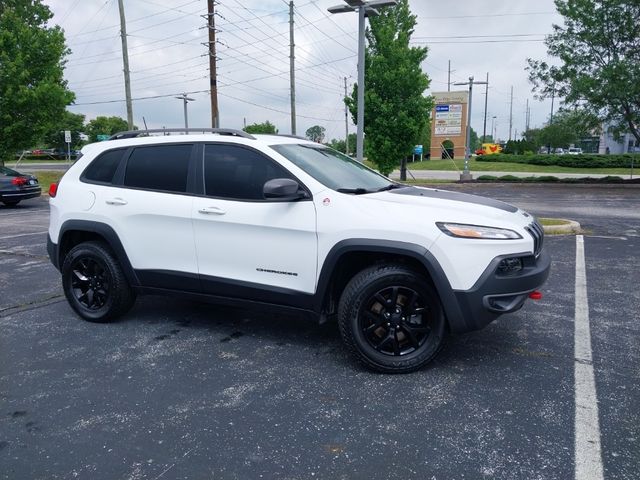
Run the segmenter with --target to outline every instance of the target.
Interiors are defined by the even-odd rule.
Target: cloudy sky
[[[466,81],[470,75],[482,81],[489,71],[488,134],[494,115],[498,138],[507,138],[509,133],[510,90],[513,85],[513,135],[524,130],[526,101],[531,102],[531,126],[543,125],[549,115],[550,101],[539,102],[533,98],[525,69],[527,57],[546,59],[546,49],[542,40],[561,19],[555,11],[553,0],[459,0],[453,3],[434,0],[409,0],[412,11],[418,17],[413,39],[414,44],[429,47],[429,54],[422,66],[431,79],[430,91],[447,91],[447,63],[451,60],[452,82]],[[194,101],[188,104],[189,126],[211,126],[207,53],[206,0],[124,0],[129,47],[134,123],[141,127],[144,118],[149,128],[184,126],[183,103],[174,96],[185,91]],[[217,0],[216,16],[220,125],[229,128],[242,128],[243,123],[270,121],[283,133],[290,133],[289,98],[289,49],[288,0]],[[344,77],[350,89],[357,76],[357,14],[329,15],[326,8],[338,4],[341,0],[295,0],[296,85],[297,131],[302,135],[312,124],[326,127],[327,139],[344,137]],[[76,104],[69,109],[92,119],[99,115],[116,115],[126,118],[118,6],[118,0],[44,0],[54,14],[53,22],[63,27],[70,50],[65,76],[76,95]],[[484,85],[474,89],[472,127],[482,134],[484,113]]]

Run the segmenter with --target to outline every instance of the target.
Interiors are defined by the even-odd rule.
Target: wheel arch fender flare
[[[58,250],[58,257],[57,261],[60,269],[64,260],[63,255],[69,251],[68,242],[73,241],[75,235],[90,235],[89,239],[100,239],[106,243],[116,257],[130,285],[135,286],[139,285],[139,281],[129,260],[125,250],[119,237],[113,228],[109,225],[104,223],[84,220],[66,220],[60,228]]]
[[[341,259],[347,254],[357,252],[391,255],[396,255],[410,258],[417,261],[427,272],[440,299],[449,324],[452,329],[457,330],[453,324],[461,321],[461,311],[453,290],[445,273],[435,256],[423,246],[407,242],[363,238],[361,239],[349,239],[338,242],[328,253],[321,268],[316,291],[316,311],[321,311],[326,300],[333,274]]]

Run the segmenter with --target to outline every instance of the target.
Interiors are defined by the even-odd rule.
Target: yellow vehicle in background
[[[488,155],[501,153],[503,149],[502,145],[494,143],[483,143],[481,148],[476,150],[476,155]]]

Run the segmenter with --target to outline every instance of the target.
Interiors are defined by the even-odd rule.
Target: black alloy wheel
[[[78,244],[65,256],[61,270],[64,293],[71,307],[84,319],[93,322],[106,322],[116,318],[127,312],[133,305],[135,301],[135,293],[130,287],[117,259],[108,246],[102,242],[91,241]]]
[[[97,258],[85,257],[81,257],[75,261],[71,268],[71,287],[74,295],[78,303],[88,310],[98,310],[106,305],[109,296],[112,282],[111,276],[104,263]]]
[[[423,275],[404,265],[380,264],[366,269],[356,274],[346,286],[341,297],[338,312],[338,319],[341,335],[348,349],[362,362],[370,368],[384,373],[407,373],[421,368],[431,361],[441,348],[446,331],[446,320],[440,300],[433,286]]]
[[[410,288],[398,286],[391,286],[378,291],[369,298],[360,310],[359,319],[359,326],[369,345],[382,354],[393,356],[402,356],[417,351],[427,340],[431,330],[425,310],[424,302],[419,293]]]

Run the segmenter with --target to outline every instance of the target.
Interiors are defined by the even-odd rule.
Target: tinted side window
[[[236,146],[230,145],[206,145],[204,155],[204,169],[205,191],[206,195],[226,198],[248,200],[263,200],[263,186],[269,180],[277,178],[292,178],[291,174],[278,164],[257,152]]]
[[[124,153],[127,149],[116,149],[105,152],[92,161],[83,174],[82,179],[90,181],[104,183],[111,183]]]
[[[173,192],[186,192],[188,168],[192,145],[162,145],[136,148],[128,159],[124,182],[125,186]]]

